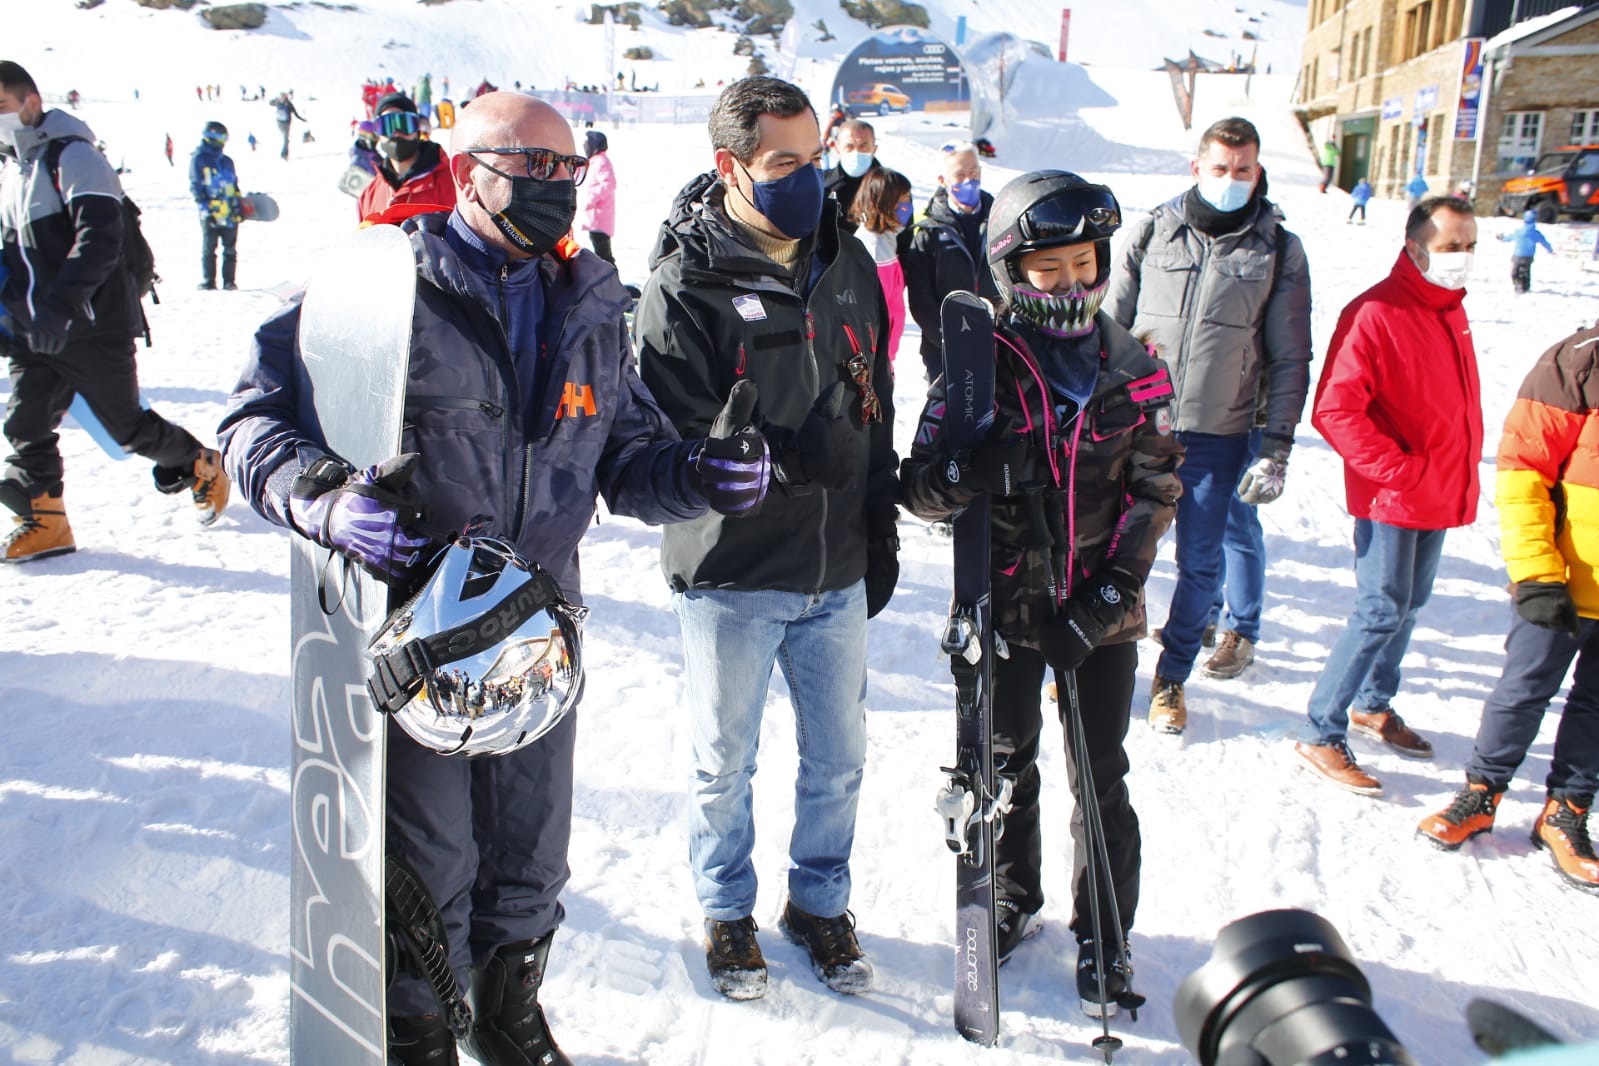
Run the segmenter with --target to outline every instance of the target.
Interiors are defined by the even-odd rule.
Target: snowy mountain
[[[114,462],[71,424],[61,432],[77,553],[0,572],[0,663],[7,734],[0,764],[0,1061],[58,1066],[239,1066],[288,1062],[288,549],[285,535],[236,502],[209,531],[151,485],[142,462]],[[1154,645],[1145,645],[1129,749],[1144,841],[1143,894],[1133,938],[1146,1010],[1113,1028],[1128,1043],[1117,1063],[1184,1063],[1170,1007],[1178,982],[1206,959],[1218,926],[1264,908],[1306,907],[1336,925],[1372,983],[1377,1011],[1423,1064],[1482,1062],[1461,1020],[1467,998],[1487,994],[1571,1040],[1599,1038],[1599,936],[1591,899],[1564,888],[1528,841],[1558,717],[1551,714],[1499,813],[1501,831],[1446,856],[1416,842],[1413,827],[1457,788],[1510,618],[1491,496],[1492,448],[1520,379],[1543,348],[1599,313],[1599,278],[1570,257],[1539,258],[1532,295],[1511,297],[1505,220],[1485,220],[1467,306],[1481,366],[1486,425],[1481,518],[1449,536],[1440,576],[1407,658],[1402,712],[1438,746],[1434,762],[1414,763],[1355,744],[1388,789],[1380,801],[1340,793],[1295,770],[1287,750],[1320,666],[1352,605],[1350,532],[1337,457],[1305,426],[1282,500],[1261,511],[1272,563],[1260,660],[1239,681],[1192,680],[1190,733],[1176,742],[1142,726]],[[932,805],[954,742],[948,667],[934,656],[949,589],[949,543],[906,518],[901,587],[870,630],[869,761],[856,844],[854,913],[879,979],[871,995],[839,998],[815,982],[801,952],[775,934],[791,811],[794,721],[779,681],[768,704],[756,790],[761,928],[774,983],[765,1001],[735,1005],[710,990],[686,863],[686,753],[678,629],[658,567],[659,531],[606,515],[584,546],[589,688],[580,715],[573,876],[544,994],[556,1036],[576,1062],[609,1064],[1034,1063],[1089,1060],[1096,1027],[1076,1009],[1066,907],[1069,802],[1058,732],[1045,728],[1046,929],[1003,970],[1002,1041],[986,1054],[961,1041],[949,1024],[954,876]],[[353,201],[335,190],[361,77],[373,74],[548,84],[599,79],[597,31],[563,3],[279,5],[257,33],[205,31],[191,15],[112,0],[87,12],[53,0],[27,5],[10,49],[52,95],[80,89],[83,117],[123,162],[165,280],[140,368],[147,401],[205,438],[219,420],[254,328],[356,222]],[[1185,188],[1194,133],[1182,130],[1148,52],[1176,54],[1235,5],[1146,1],[1073,11],[1089,67],[1029,69],[987,186],[1046,161],[1108,181],[1135,215]],[[1236,109],[1262,125],[1274,193],[1311,256],[1318,356],[1341,306],[1384,274],[1400,246],[1401,206],[1377,201],[1368,227],[1345,226],[1346,198],[1321,194],[1281,76],[1200,81],[1195,125]],[[243,229],[239,294],[193,291],[198,235],[181,162],[211,117],[228,122],[243,184],[275,193],[284,217]],[[646,254],[675,189],[711,159],[702,126],[609,128],[622,193],[616,247],[624,278],[642,280]],[[726,33],[680,31],[648,20],[662,89],[739,74]],[[295,92],[317,138],[280,162],[270,142],[252,154],[244,136],[273,133],[264,104],[237,101],[237,83]],[[1048,39],[1060,13],[1043,3],[934,0],[933,27],[951,33],[956,15]],[[883,121],[880,156],[929,189],[944,128],[913,115]],[[921,401],[913,353],[899,370],[897,440],[906,448]],[[1169,542],[1151,580],[1152,617],[1163,618],[1173,579]],[[813,0],[796,8],[848,44],[836,6]],[[226,103],[196,101],[193,85],[220,79]],[[1303,18],[1303,6],[1260,2],[1272,19]],[[166,133],[179,144],[177,168],[160,155]]]

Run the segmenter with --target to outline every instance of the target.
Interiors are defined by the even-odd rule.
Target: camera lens
[[[1174,1005],[1175,1020],[1184,1047],[1206,1066],[1415,1066],[1414,1061],[1371,1008],[1371,989],[1335,928],[1319,916],[1299,909],[1260,912],[1227,925],[1218,934],[1211,958],[1179,985]]]

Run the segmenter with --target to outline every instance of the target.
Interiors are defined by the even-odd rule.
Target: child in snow
[[[1361,226],[1366,223],[1366,217],[1367,205],[1372,196],[1373,191],[1371,183],[1363,176],[1350,193],[1352,204],[1351,210],[1346,219],[1346,224],[1353,222],[1357,212],[1359,213]]]
[[[862,178],[849,209],[850,218],[860,226],[855,235],[873,255],[888,310],[889,324],[888,359],[892,367],[906,319],[905,278],[897,253],[898,237],[910,222],[914,211],[910,182],[902,173],[881,167],[873,167]]]
[[[1418,171],[1404,187],[1407,197],[1407,207],[1413,209],[1421,200],[1427,196],[1429,189],[1427,183],[1419,171]]]
[[[1499,241],[1514,241],[1511,260],[1513,289],[1518,295],[1530,292],[1531,266],[1539,246],[1552,253],[1554,249],[1537,227],[1537,215],[1535,210],[1529,209],[1523,215],[1523,226],[1516,230],[1498,236]]]
[[[1138,822],[1125,781],[1130,764],[1124,747],[1145,620],[1143,589],[1161,536],[1175,516],[1181,447],[1172,431],[1172,388],[1166,366],[1100,308],[1109,288],[1111,236],[1121,223],[1120,207],[1110,189],[1063,171],[1038,171],[1014,179],[995,198],[988,221],[986,257],[1003,302],[994,337],[996,409],[990,439],[956,453],[941,444],[947,389],[941,376],[930,390],[902,476],[905,504],[923,520],[946,520],[984,492],[991,496],[991,619],[1010,656],[994,658],[992,696],[996,763],[1013,783],[1013,804],[996,850],[997,948],[1003,960],[1040,927],[1042,842],[1039,822],[1041,691],[1046,670],[1053,670],[1059,683],[1070,786],[1078,806],[1071,828],[1074,849],[1071,929],[1079,943],[1077,986],[1084,1010],[1096,1017],[1137,1006],[1127,945],[1111,927],[1114,902],[1124,938],[1137,910],[1141,856]],[[1080,725],[1109,861],[1091,887],[1074,745]],[[1107,995],[1101,1000],[1097,980],[1103,964]]]

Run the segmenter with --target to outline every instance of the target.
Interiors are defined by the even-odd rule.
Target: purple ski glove
[[[756,513],[768,490],[771,476],[770,454],[765,438],[749,424],[757,399],[757,389],[754,383],[746,380],[735,384],[724,407],[718,415],[706,439],[691,451],[688,460],[688,472],[692,483],[713,510],[731,517],[742,517]]]
[[[391,584],[403,584],[426,559],[432,538],[407,528],[421,519],[420,501],[409,484],[419,460],[419,453],[403,454],[354,474],[339,461],[324,457],[295,478],[290,492],[289,513],[295,528],[310,539],[347,557],[376,579]]]

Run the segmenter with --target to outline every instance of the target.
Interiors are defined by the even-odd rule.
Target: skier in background
[[[947,520],[983,492],[991,497],[991,623],[1010,651],[994,661],[991,700],[996,767],[1013,780],[1012,804],[995,855],[996,943],[1001,962],[1040,928],[1042,844],[1039,818],[1041,690],[1046,670],[1053,670],[1063,694],[1075,673],[1082,728],[1109,857],[1109,870],[1101,870],[1099,913],[1106,924],[1115,902],[1125,935],[1133,923],[1139,896],[1141,846],[1138,822],[1125,781],[1130,764],[1125,747],[1145,619],[1142,594],[1160,538],[1175,516],[1181,448],[1172,429],[1173,389],[1165,366],[1102,309],[1111,276],[1111,238],[1122,218],[1112,191],[1065,171],[1022,174],[1004,187],[991,205],[987,260],[1003,304],[992,342],[997,406],[991,437],[965,452],[941,446],[947,387],[941,375],[929,392],[902,475],[906,507],[925,520]],[[1071,822],[1073,857],[1071,929],[1078,942],[1077,987],[1083,1010],[1096,1017],[1142,1002],[1130,992],[1131,961],[1126,943],[1096,943],[1072,715],[1069,698],[1061,700],[1069,785],[1078,805]],[[1101,959],[1109,1001],[1098,1000]],[[1040,514],[1050,535],[1038,539]]]
[[[1346,219],[1346,224],[1354,222],[1355,216],[1358,212],[1360,218],[1359,224],[1364,225],[1367,220],[1367,206],[1373,194],[1373,189],[1367,177],[1362,177],[1350,193],[1352,207]]]
[[[169,133],[165,137],[164,154],[168,161],[170,166],[175,166],[174,157],[174,143]]]
[[[1523,215],[1523,225],[1516,230],[1498,235],[1498,241],[1513,242],[1511,263],[1512,267],[1511,277],[1514,291],[1518,294],[1524,294],[1530,291],[1531,279],[1531,267],[1539,246],[1553,254],[1554,249],[1537,227],[1537,212],[1529,208]]]
[[[615,265],[611,243],[616,221],[616,176],[608,154],[608,140],[605,134],[591,128],[585,135],[584,151],[589,161],[589,173],[583,187],[584,193],[579,226],[588,232],[595,253],[607,262]]]
[[[191,194],[199,208],[203,237],[201,262],[202,278],[197,288],[201,290],[214,290],[217,286],[216,256],[219,244],[221,249],[221,280],[224,291],[236,291],[237,234],[243,216],[234,161],[222,151],[228,139],[228,131],[222,123],[213,120],[205,125],[200,143],[191,155],[190,170]]]
[[[277,126],[282,138],[280,157],[286,161],[289,157],[290,131],[293,120],[297,118],[303,121],[307,120],[298,112],[293,103],[291,91],[284,91],[271,101],[271,106],[275,109]]]
[[[435,142],[423,138],[421,120],[416,104],[403,94],[393,93],[378,101],[375,124],[380,135],[379,147],[382,155],[373,178],[358,198],[358,217],[363,219],[386,210],[393,204],[419,204],[449,207],[455,204],[456,188],[451,173],[450,156]]]

